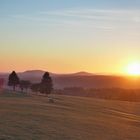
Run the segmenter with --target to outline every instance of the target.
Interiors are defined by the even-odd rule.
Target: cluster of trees
[[[20,80],[18,76],[14,70],[9,76],[8,82],[8,86],[12,86],[14,91],[15,91],[16,87],[18,86],[21,90],[22,91],[26,90],[26,92],[29,88],[34,92],[39,92],[45,94],[50,94],[52,92],[53,88],[52,78],[50,76],[48,72],[44,72],[46,73],[44,74],[40,83],[33,84],[32,85],[30,81],[22,80]]]

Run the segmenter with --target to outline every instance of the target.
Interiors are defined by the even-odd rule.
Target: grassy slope
[[[47,98],[43,97],[35,96],[33,97],[15,96],[4,95],[6,96],[0,96],[0,139],[7,140],[130,140],[136,140],[140,139],[140,103],[134,103],[114,101],[108,101],[86,98],[75,97],[63,96],[56,96],[55,102],[54,104],[48,103]]]

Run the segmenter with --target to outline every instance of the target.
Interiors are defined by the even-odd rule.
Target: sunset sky
[[[140,63],[140,0],[0,0],[0,72],[6,72],[14,70],[18,71],[22,71],[34,69],[40,69],[58,73],[68,73],[80,71],[86,71],[94,73],[113,74],[125,74],[127,65],[135,62]]]

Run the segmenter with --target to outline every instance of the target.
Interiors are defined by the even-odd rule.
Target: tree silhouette
[[[30,86],[31,85],[30,81],[26,80],[21,80],[20,83],[20,88],[22,92],[25,88],[26,90],[27,93],[27,90]]]
[[[19,83],[19,79],[15,71],[13,71],[9,76],[8,86],[13,86],[13,87],[14,92],[16,87]]]
[[[45,73],[42,78],[42,80],[40,84],[40,92],[46,94],[50,94],[53,89],[53,85],[52,80],[48,72],[45,72]]]
[[[32,91],[37,93],[38,92],[40,91],[40,83],[36,83],[31,85],[31,89]]]

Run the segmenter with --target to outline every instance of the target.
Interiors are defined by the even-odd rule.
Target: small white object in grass
[[[48,95],[48,99],[50,103],[54,103],[54,101],[53,97],[49,96]]]

